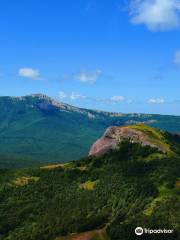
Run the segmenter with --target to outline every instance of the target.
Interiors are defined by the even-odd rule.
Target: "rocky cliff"
[[[93,155],[98,156],[108,152],[108,151],[112,150],[117,149],[120,142],[127,140],[131,142],[132,143],[139,143],[143,145],[144,146],[151,146],[152,148],[156,148],[160,151],[164,153],[168,153],[171,151],[168,144],[165,142],[164,133],[155,129],[150,127],[143,124],[137,124],[139,125],[126,126],[122,127],[114,126],[110,127],[105,131],[104,135],[93,144],[90,150],[89,155]]]

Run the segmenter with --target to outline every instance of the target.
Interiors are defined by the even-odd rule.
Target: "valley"
[[[69,161],[76,160],[87,155],[91,146],[103,133],[109,126],[120,126],[141,123],[147,124],[154,127],[172,132],[180,132],[180,116],[172,116],[144,114],[134,114],[113,113],[94,110],[82,109],[66,104],[58,102],[47,96],[42,94],[33,94],[22,97],[0,97],[0,107],[1,111],[0,120],[0,168],[12,168],[40,166],[49,163],[63,163]]]

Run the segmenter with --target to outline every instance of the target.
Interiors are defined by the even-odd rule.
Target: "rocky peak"
[[[34,99],[35,100],[37,105],[38,105],[40,109],[45,110],[51,110],[57,108],[62,109],[66,109],[65,104],[62,103],[57,100],[55,100],[52,98],[44,94],[38,93],[34,94],[33,94],[25,96],[24,98],[29,98],[29,97]]]
[[[120,127],[116,126],[109,127],[105,132],[103,136],[94,143],[91,148],[89,153],[90,157],[92,155],[98,156],[108,152],[108,151],[113,150],[118,148],[119,143],[125,140],[127,140],[131,142],[132,143],[139,143],[143,145],[144,146],[151,146],[152,148],[156,148],[160,151],[164,153],[168,152],[170,151],[169,146],[164,140],[163,134],[159,131],[145,125],[141,124],[142,125],[136,125]]]
[[[47,100],[50,100],[51,98],[44,94],[38,93],[33,94],[27,95],[27,98],[29,96],[35,98]]]

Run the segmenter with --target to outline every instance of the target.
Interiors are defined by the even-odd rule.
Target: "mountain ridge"
[[[64,103],[61,103],[43,94],[33,94],[22,97],[0,97],[0,107],[1,111],[0,120],[0,168],[6,167],[8,168],[12,166],[23,167],[55,162],[65,162],[78,159],[88,154],[90,147],[103,133],[108,126],[121,126],[140,123],[148,124],[153,127],[173,132],[180,132],[180,117],[174,116],[143,114],[132,114],[112,113],[96,110],[92,110],[75,107]]]
[[[25,100],[25,99],[30,97],[39,99],[44,100],[46,100],[53,103],[53,102],[57,102],[55,103],[66,106],[69,106],[75,109],[79,109],[87,111],[93,111],[99,113],[109,114],[113,116],[116,115],[116,116],[129,115],[132,117],[136,117],[135,116],[139,117],[143,116],[150,117],[159,115],[161,116],[165,116],[180,117],[180,115],[172,114],[166,114],[148,113],[138,112],[140,113],[132,112],[125,113],[121,112],[106,111],[99,109],[95,109],[80,107],[74,106],[70,104],[63,102],[60,101],[56,98],[54,98],[42,93],[31,93],[33,94],[29,94],[21,96],[7,96],[9,95],[0,96],[0,98],[7,98],[21,100]]]

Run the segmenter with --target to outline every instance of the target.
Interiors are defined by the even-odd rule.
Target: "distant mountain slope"
[[[111,113],[100,111],[82,109],[58,102],[42,94],[36,94],[23,97],[0,97],[0,168],[7,167],[20,167],[29,166],[51,162],[63,162],[79,158],[88,154],[89,149],[91,145],[96,139],[100,137],[106,128],[113,125],[117,126],[142,122],[158,128],[165,129],[174,132],[180,132],[180,117],[176,116],[149,115],[147,114],[131,114]]]
[[[153,141],[158,138],[159,140],[158,144],[165,141],[171,150],[171,152],[162,152],[150,145],[143,146],[143,142],[133,143],[129,140],[121,141],[116,149],[99,157],[94,156],[88,157],[75,161],[63,164],[45,166],[40,168],[27,169],[23,170],[0,170],[0,240],[7,240],[108,240],[135,240],[140,239],[161,240],[176,240],[180,239],[179,217],[180,215],[180,136],[161,132],[154,129],[141,125],[137,127],[148,139]],[[134,232],[137,226],[149,229],[160,229],[173,230],[173,234],[144,234],[141,236],[136,236]]]

